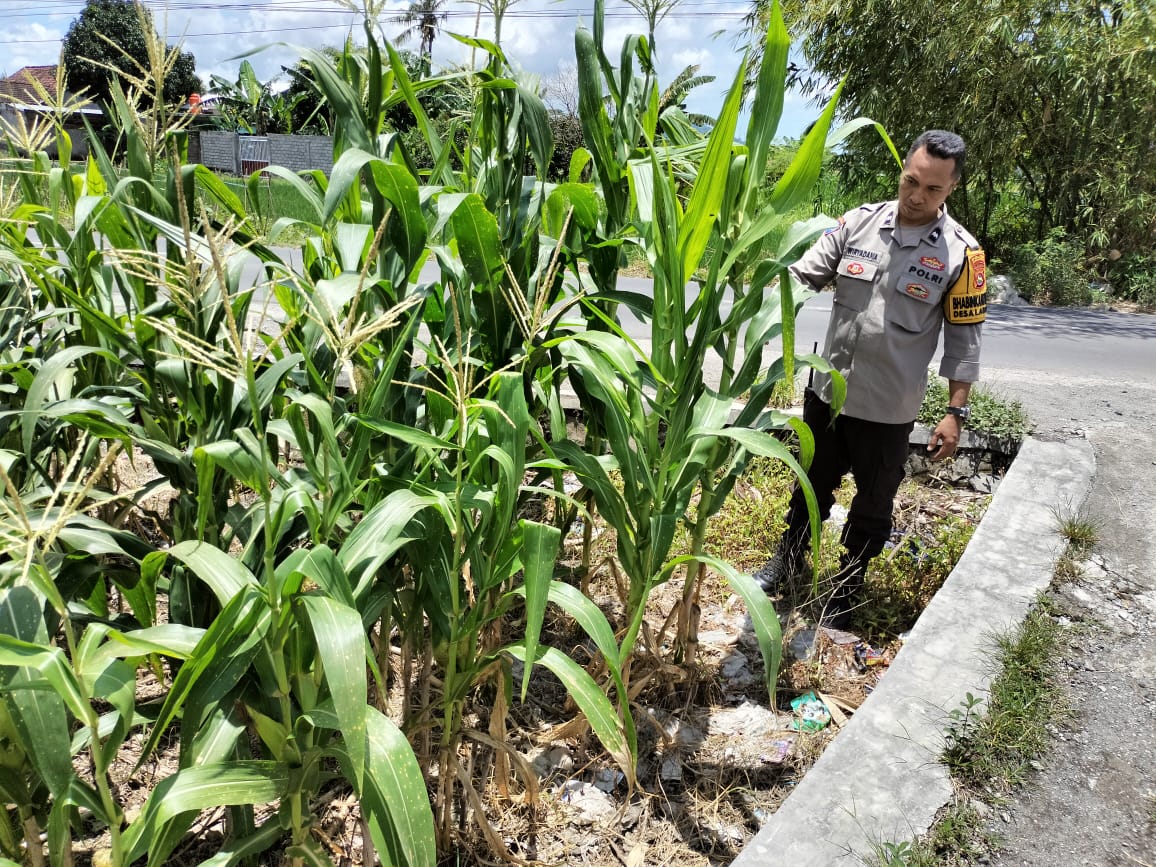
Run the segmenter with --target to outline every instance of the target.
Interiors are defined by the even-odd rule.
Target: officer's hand
[[[932,432],[927,448],[930,453],[930,459],[934,461],[944,460],[954,454],[958,445],[962,427],[962,423],[958,417],[949,414],[944,417]]]

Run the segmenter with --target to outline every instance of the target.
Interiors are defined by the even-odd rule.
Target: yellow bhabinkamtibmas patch
[[[986,317],[987,297],[986,288],[986,259],[982,249],[974,248],[967,251],[966,260],[957,279],[944,298],[944,312],[946,320],[952,324],[975,324],[982,323]]]

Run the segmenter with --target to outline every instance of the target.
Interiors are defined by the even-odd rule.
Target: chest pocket
[[[855,259],[842,259],[839,264],[836,274],[835,297],[836,302],[855,311],[862,311],[867,307],[870,300],[873,286],[878,270],[877,263]]]
[[[887,293],[885,316],[888,321],[907,331],[920,332],[939,325],[942,315],[940,304],[945,288],[917,278],[912,275],[900,274],[892,291]]]

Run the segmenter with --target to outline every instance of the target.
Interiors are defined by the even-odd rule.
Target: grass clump
[[[1005,399],[981,386],[975,386],[971,391],[969,398],[971,416],[967,424],[967,428],[991,437],[1020,441],[1031,431],[1032,425],[1021,403],[1013,399]],[[947,385],[943,379],[932,375],[916,421],[928,427],[934,427],[943,418],[949,397]]]
[[[1055,514],[1058,530],[1067,543],[1067,547],[1057,563],[1055,570],[1056,579],[1062,581],[1073,581],[1083,576],[1083,564],[1099,540],[1100,530],[1096,521],[1071,511],[1057,510]]]
[[[1065,706],[1063,692],[1057,678],[1059,638],[1062,629],[1042,602],[1028,617],[1016,633],[999,639],[997,659],[1001,671],[992,683],[986,713],[977,712],[979,701],[970,696],[953,714],[943,758],[955,777],[964,784],[1009,787],[1023,780],[1031,762],[1044,753],[1050,738],[1046,727]]]
[[[863,606],[856,616],[856,625],[870,636],[878,638],[894,637],[911,628],[960,559],[975,530],[976,520],[947,514],[926,530],[926,536],[916,533],[904,534],[895,545],[873,561],[868,572]]]
[[[1100,537],[1100,531],[1097,522],[1079,514],[1057,513],[1058,529],[1069,545],[1069,555],[1086,557],[1098,542]]]
[[[1032,762],[1044,753],[1049,742],[1048,724],[1065,711],[1064,695],[1057,679],[1061,629],[1043,599],[1016,632],[998,639],[996,659],[1000,672],[991,685],[987,703],[970,693],[950,715],[942,759],[965,791],[1006,790],[1024,780]],[[973,864],[997,844],[971,799],[964,795],[947,807],[927,834],[914,841],[874,843],[867,863],[873,867],[931,867]]]
[[[983,830],[984,821],[974,806],[964,799],[947,806],[926,837],[916,841],[886,842],[874,844],[872,854],[866,860],[869,867],[943,867],[947,865],[963,865],[975,863],[995,842],[992,836]]]

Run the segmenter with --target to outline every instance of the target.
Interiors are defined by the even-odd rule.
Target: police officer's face
[[[899,204],[899,224],[904,225],[923,225],[936,220],[940,208],[956,185],[953,175],[955,164],[953,160],[938,158],[929,154],[925,147],[921,147],[905,161],[899,184],[898,200]]]

